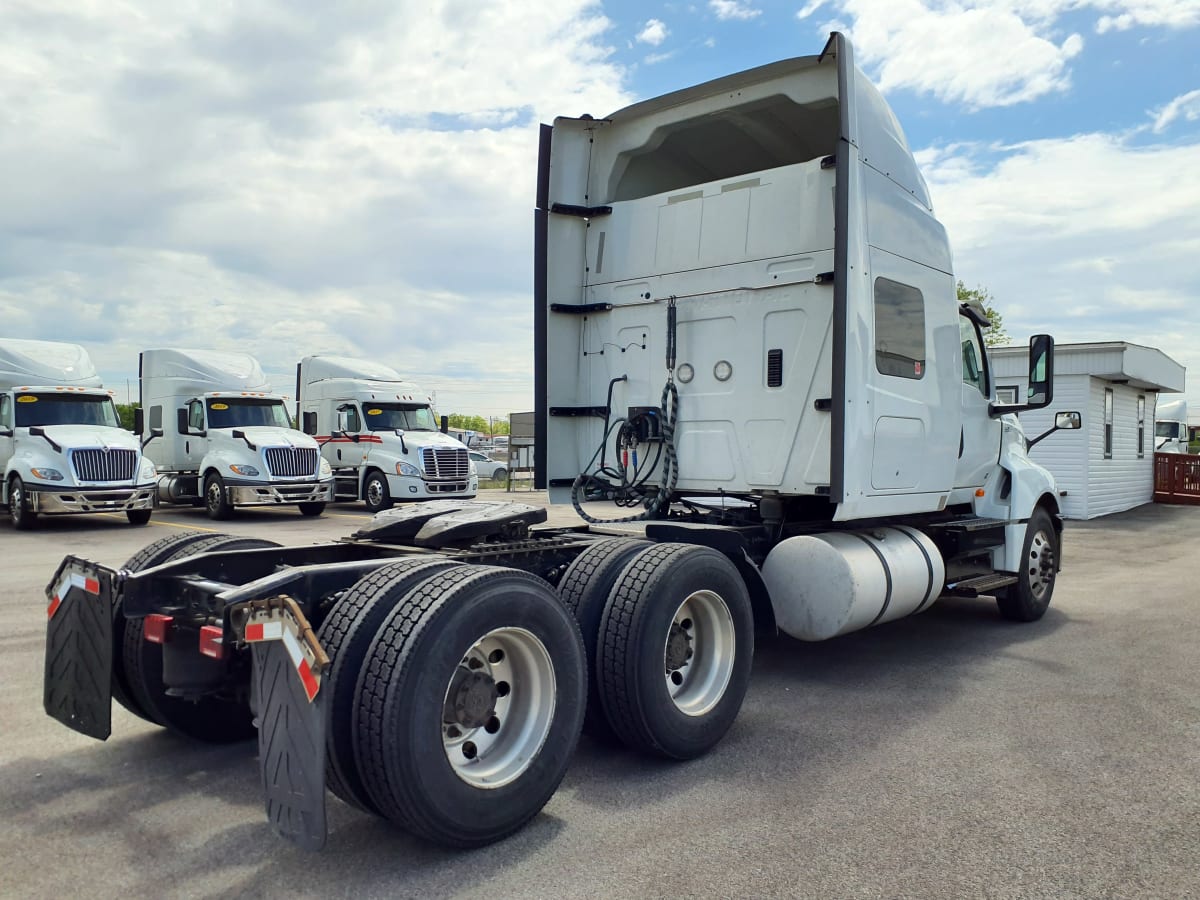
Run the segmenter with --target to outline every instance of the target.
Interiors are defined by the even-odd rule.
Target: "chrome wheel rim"
[[[217,481],[211,480],[208,485],[207,492],[207,504],[209,509],[215,511],[220,509],[223,499],[221,486]]]
[[[1028,582],[1031,594],[1039,601],[1044,598],[1052,586],[1055,575],[1055,554],[1053,540],[1043,529],[1034,534],[1031,542],[1027,570]]]
[[[475,788],[492,789],[501,787],[521,776],[535,760],[551,728],[556,704],[556,681],[550,654],[540,639],[523,628],[499,628],[485,634],[464,654],[447,687],[443,707],[442,736],[445,755],[457,777]]]
[[[369,506],[374,507],[378,507],[382,504],[383,498],[383,487],[380,479],[376,478],[368,479],[366,495],[366,501]]]
[[[9,505],[10,517],[13,523],[17,523],[21,520],[23,508],[23,492],[19,482],[14,481],[11,486],[9,494]]]
[[[736,653],[736,632],[729,608],[721,596],[713,591],[701,590],[690,594],[680,605],[674,614],[664,647],[665,681],[669,696],[677,709],[689,716],[700,716],[710,711],[723,697],[732,675]]]

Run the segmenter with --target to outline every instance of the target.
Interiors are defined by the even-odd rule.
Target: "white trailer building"
[[[1084,424],[1080,430],[1058,432],[1030,449],[1030,457],[1053,472],[1059,489],[1062,512],[1066,518],[1086,519],[1121,511],[1152,501],[1154,482],[1155,415],[1158,393],[1184,391],[1186,369],[1158,349],[1117,341],[1058,345],[1055,349],[1054,400],[1052,407],[1020,414],[1022,426],[1031,441],[1053,425],[1055,411],[1079,410]],[[999,402],[1024,402],[1028,365],[1028,349],[1020,345],[989,349]]]

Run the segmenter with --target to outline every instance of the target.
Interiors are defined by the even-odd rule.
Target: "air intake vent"
[[[318,460],[318,451],[312,448],[280,447],[271,447],[264,450],[266,462],[271,475],[275,477],[307,477],[315,474]]]
[[[782,349],[770,349],[767,355],[767,387],[781,387],[783,378],[783,370]]]
[[[84,482],[111,482],[132,480],[137,456],[136,451],[124,449],[80,449],[72,452],[71,459],[77,480]]]

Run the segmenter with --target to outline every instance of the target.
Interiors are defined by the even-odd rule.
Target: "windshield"
[[[282,401],[272,399],[230,398],[207,399],[208,421],[208,428],[231,428],[253,426],[265,426],[285,428],[291,428],[292,424]]]
[[[1155,433],[1157,437],[1172,438],[1178,437],[1179,431],[1179,423],[1171,421],[1158,421],[1155,427]]]
[[[363,405],[367,428],[371,431],[389,431],[398,429],[420,431],[438,431],[437,423],[432,409],[428,406],[420,406],[391,403],[378,403],[370,402]]]
[[[119,427],[119,420],[111,398],[104,396],[86,396],[66,394],[36,394],[22,393],[17,395],[15,406],[15,424],[19,427],[58,425],[89,425]]]

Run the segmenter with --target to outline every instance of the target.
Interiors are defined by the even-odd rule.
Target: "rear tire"
[[[298,507],[301,514],[306,517],[315,517],[320,516],[324,511],[327,505],[323,502],[307,502],[303,503],[299,503]]]
[[[586,670],[580,630],[548,584],[536,577],[517,570],[463,565],[427,579],[398,604],[377,635],[362,673],[355,710],[355,749],[360,772],[375,803],[384,814],[421,838],[454,847],[480,846],[508,836],[534,817],[555,792],[568,766],[580,733],[586,692]]]
[[[1020,570],[1016,574],[1019,581],[997,596],[997,604],[1002,617],[1011,621],[1032,622],[1043,617],[1051,601],[1058,569],[1059,537],[1048,512],[1042,507],[1037,507],[1028,521],[1022,551]]]
[[[579,624],[586,652],[589,677],[588,696],[583,729],[590,737],[609,742],[617,741],[616,735],[605,717],[598,686],[597,650],[601,622],[609,595],[622,571],[632,558],[654,544],[649,541],[625,538],[613,538],[600,541],[587,548],[572,562],[563,575],[558,587],[559,597]]]
[[[367,653],[380,626],[394,608],[413,588],[436,573],[460,564],[440,557],[418,557],[389,564],[361,578],[340,598],[319,629],[318,640],[332,662],[325,683],[329,698],[329,722],[326,734],[326,778],[329,789],[342,800],[366,812],[380,813],[363,784],[354,756],[354,708],[356,700],[356,687]]]
[[[234,507],[229,501],[224,480],[220,474],[214,471],[206,476],[204,483],[205,487],[204,500],[206,510],[210,519],[217,520],[226,520],[231,517]]]
[[[381,472],[373,470],[366,476],[363,486],[363,500],[368,511],[375,513],[392,508],[394,502],[390,495],[390,491],[386,477]]]
[[[597,667],[599,690],[606,717],[619,738],[631,748],[674,759],[689,759],[702,755],[720,741],[738,714],[748,685],[753,654],[753,616],[748,591],[737,569],[723,554],[711,548],[669,542],[646,549],[623,570],[609,597],[600,629],[600,648]]]
[[[151,519],[153,510],[151,509],[140,509],[138,510],[127,510],[126,515],[128,520],[131,525],[138,526],[145,525],[149,523]]]
[[[247,702],[208,695],[194,702],[168,696],[162,679],[163,665],[163,648],[144,639],[144,619],[126,621],[122,655],[127,683],[134,701],[151,721],[187,738],[212,743],[228,743],[251,739],[256,733],[250,708]],[[227,535],[204,535],[201,539],[187,544],[154,565],[206,552],[277,547],[278,543],[254,538],[243,538]],[[188,534],[174,537],[193,537]]]
[[[151,716],[135,699],[126,674],[124,663],[125,631],[130,622],[123,616],[122,603],[118,600],[114,607],[111,690],[113,698],[126,710],[146,721],[158,724]],[[130,572],[137,572],[159,565],[177,555],[184,556],[184,549],[196,543],[210,539],[209,535],[201,533],[171,534],[147,545],[127,560],[122,568]]]
[[[8,492],[9,519],[17,530],[29,530],[35,527],[38,514],[30,509],[23,481],[19,476],[13,475],[10,481]]]

